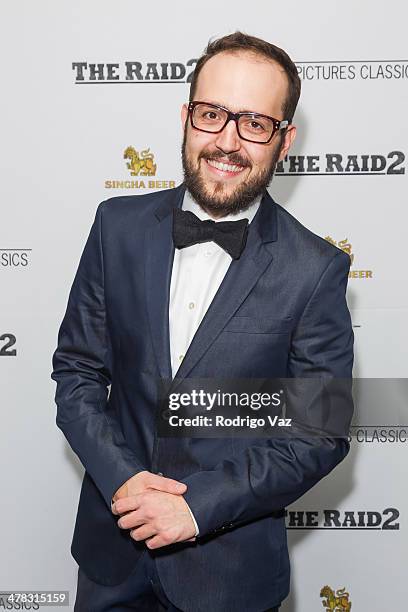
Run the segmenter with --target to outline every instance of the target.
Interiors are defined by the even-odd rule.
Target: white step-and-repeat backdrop
[[[0,291],[1,461],[1,531],[0,590],[69,590],[73,606],[77,567],[69,551],[83,469],[55,424],[54,384],[50,379],[51,359],[70,288],[98,202],[112,196],[143,193],[173,186],[181,182],[181,140],[180,107],[188,98],[190,73],[209,39],[240,29],[284,47],[295,61],[302,79],[302,95],[295,119],[298,140],[270,186],[271,195],[310,229],[348,252],[352,259],[348,293],[356,340],[355,377],[395,380],[383,400],[383,413],[359,427],[348,458],[335,471],[288,510],[287,523],[292,562],[292,593],[283,606],[284,612],[313,612],[324,609],[324,601],[339,597],[337,609],[375,612],[406,609],[408,481],[408,419],[393,423],[392,401],[404,401],[402,379],[408,377],[407,331],[408,293],[406,280],[408,107],[407,5],[403,0],[387,2],[349,0],[281,3],[270,1],[139,3],[124,1],[55,2],[14,0],[2,4],[1,69]],[[157,168],[153,177],[138,174],[138,160],[149,155]]]

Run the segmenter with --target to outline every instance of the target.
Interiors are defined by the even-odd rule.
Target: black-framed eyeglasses
[[[218,133],[222,131],[230,120],[234,120],[236,124],[238,135],[243,140],[260,144],[268,144],[271,140],[276,131],[286,128],[290,123],[286,120],[279,120],[267,115],[251,112],[242,112],[234,113],[222,106],[201,101],[191,101],[188,106],[188,110],[192,127],[203,132]]]

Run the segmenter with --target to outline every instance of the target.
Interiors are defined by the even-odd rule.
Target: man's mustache
[[[203,151],[199,156],[199,160],[200,158],[216,160],[222,158],[226,162],[233,164],[239,165],[245,167],[251,167],[252,164],[247,160],[237,153],[226,154],[220,151],[208,152]]]

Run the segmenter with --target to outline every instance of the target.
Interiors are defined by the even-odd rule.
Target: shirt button
[[[184,357],[184,355],[182,354],[179,355],[179,360],[182,361]]]
[[[194,309],[195,305],[195,304],[194,302],[190,302],[188,306],[190,310],[191,309]]]

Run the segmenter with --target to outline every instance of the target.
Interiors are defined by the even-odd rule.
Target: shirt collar
[[[236,221],[247,218],[250,224],[260,205],[262,198],[262,194],[255,198],[247,210],[238,212],[237,214],[230,214],[217,220],[212,217],[197,204],[187,189],[186,189],[182,206],[182,210],[193,212],[200,220],[229,221]]]

